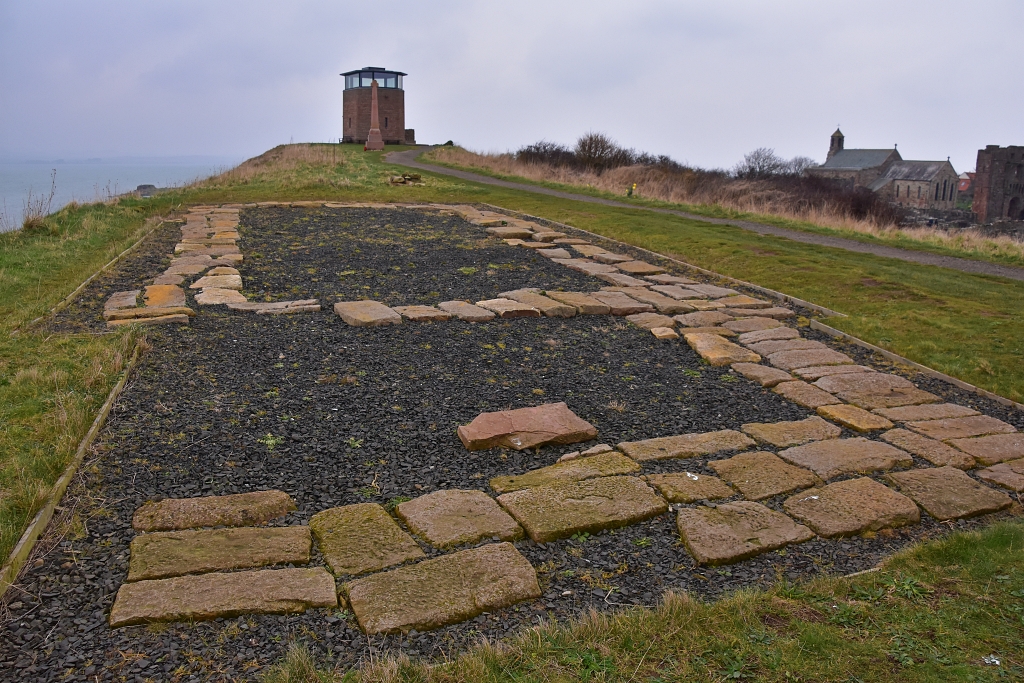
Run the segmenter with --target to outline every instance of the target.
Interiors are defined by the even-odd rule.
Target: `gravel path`
[[[974,274],[997,276],[1024,281],[1024,268],[1002,265],[988,262],[941,255],[880,245],[869,244],[850,239],[815,234],[748,221],[714,218],[673,210],[649,207],[585,195],[561,191],[529,184],[508,181],[470,172],[429,164],[416,159],[424,150],[417,149],[387,154],[388,162],[421,170],[459,178],[464,180],[572,200],[673,215],[702,222],[737,227],[763,234],[786,238],[798,242],[836,248],[927,265],[937,266]]]

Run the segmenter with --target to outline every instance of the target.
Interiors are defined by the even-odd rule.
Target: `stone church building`
[[[845,137],[838,128],[831,136],[830,146],[825,164],[807,169],[809,175],[833,180],[841,183],[851,189],[863,187],[896,204],[923,209],[954,210],[959,177],[949,161],[904,161],[897,149],[845,149]]]

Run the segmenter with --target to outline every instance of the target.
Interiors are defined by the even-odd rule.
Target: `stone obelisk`
[[[384,144],[380,130],[378,108],[378,85],[376,79],[373,79],[371,85],[371,105],[370,128],[367,140],[364,147],[364,151],[384,151]]]

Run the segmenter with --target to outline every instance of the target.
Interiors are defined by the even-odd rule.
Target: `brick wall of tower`
[[[974,191],[973,209],[980,223],[989,223],[1002,220],[1024,220],[1024,146],[999,147],[993,144],[978,152],[975,178],[973,183]]]
[[[370,129],[371,88],[355,88],[345,90],[343,94],[343,142],[365,143]],[[405,144],[404,90],[391,88],[378,88],[378,112],[381,133],[385,144]]]

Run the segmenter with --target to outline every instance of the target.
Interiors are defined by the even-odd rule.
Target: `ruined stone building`
[[[845,137],[838,128],[831,136],[829,152],[823,165],[807,169],[808,175],[829,179],[841,183],[850,189],[866,188],[898,204],[924,209],[954,209],[959,177],[949,161],[904,161],[895,147],[891,149],[845,149]]]
[[[371,86],[375,79],[378,85],[378,105],[380,129],[385,144],[415,144],[415,130],[405,128],[405,119],[403,79],[407,74],[378,67],[366,67],[362,69],[341,74],[345,79],[345,88],[343,94],[343,131],[342,142],[365,144],[370,130],[371,106]]]
[[[989,223],[1002,220],[1024,221],[1024,146],[1015,146],[1001,147],[997,145],[990,145],[978,152],[974,189],[973,209],[980,223]]]

